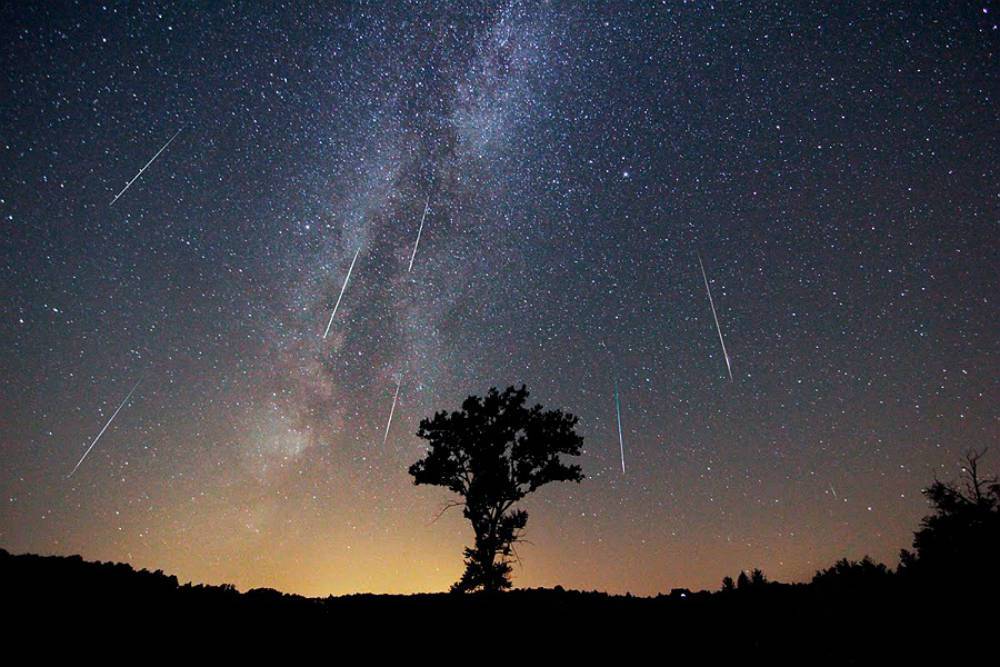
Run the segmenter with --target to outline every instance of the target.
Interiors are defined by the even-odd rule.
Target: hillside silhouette
[[[0,586],[7,615],[5,628],[17,643],[20,628],[62,630],[84,627],[130,629],[129,637],[162,640],[166,633],[181,642],[197,633],[245,632],[247,628],[268,628],[271,634],[253,636],[254,641],[281,640],[287,631],[355,644],[362,640],[407,640],[433,652],[490,647],[517,652],[531,645],[565,655],[596,646],[618,650],[655,650],[666,656],[690,656],[708,660],[758,658],[774,663],[815,664],[928,663],[984,655],[990,650],[988,629],[994,627],[1000,565],[1000,483],[979,471],[982,453],[970,452],[960,482],[936,482],[924,491],[933,509],[915,533],[912,552],[903,550],[899,567],[894,570],[867,557],[855,562],[845,558],[817,572],[808,584],[771,582],[760,569],[725,577],[718,591],[675,590],[649,597],[554,589],[517,589],[501,592],[388,595],[358,594],[314,599],[263,588],[241,592],[231,585],[184,584],[162,571],[135,570],[129,564],[89,562],[78,556],[13,555],[0,548]]]
[[[435,650],[473,649],[494,640],[498,631],[516,647],[551,641],[546,650],[566,641],[557,653],[581,651],[586,645],[626,651],[659,649],[670,655],[729,660],[753,656],[779,664],[868,664],[883,659],[910,659],[921,665],[931,656],[979,655],[985,625],[993,617],[968,612],[974,599],[995,602],[996,586],[945,594],[866,558],[860,561],[842,560],[816,574],[811,582],[790,584],[770,581],[759,570],[738,576],[738,584],[714,592],[677,589],[650,598],[561,589],[516,589],[502,593],[381,595],[365,594],[311,598],[260,587],[240,593],[233,585],[181,584],[176,577],[159,571],[136,570],[124,563],[87,562],[78,556],[13,555],[0,548],[0,583],[6,608],[17,612],[11,628],[79,629],[80,624],[129,630],[131,640],[157,637],[166,631],[183,643],[191,633],[241,632],[248,628],[268,628],[271,634],[255,639],[266,643],[292,632],[318,633],[341,642],[376,641],[389,637],[419,642]]]

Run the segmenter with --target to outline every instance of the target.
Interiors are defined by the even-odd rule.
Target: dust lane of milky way
[[[9,552],[71,553],[174,573],[181,579],[313,594],[445,590],[459,577],[470,528],[457,514],[428,525],[448,493],[413,483],[407,469],[424,452],[418,422],[489,388],[526,384],[534,402],[579,416],[584,482],[546,487],[527,500],[532,544],[522,549],[514,584],[653,594],[675,588],[717,588],[722,577],[759,566],[771,579],[802,581],[842,557],[896,561],[926,509],[920,488],[957,475],[963,451],[998,441],[996,222],[998,218],[996,12],[972,5],[919,3],[753,4],[737,15],[697,3],[621,3],[420,2],[255,6],[222,2],[209,8],[15,3],[4,13],[0,163],[0,425],[0,540]],[[106,392],[153,366],[110,425]],[[718,383],[721,350],[730,383]],[[94,445],[68,484],[67,471]]]

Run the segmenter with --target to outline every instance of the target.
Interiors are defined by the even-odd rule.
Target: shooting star
[[[698,259],[709,300],[715,324],[719,337],[727,368],[728,373],[731,381],[733,381],[733,375],[731,369],[731,364],[729,356],[727,352],[713,300],[706,274],[700,254],[698,254]]]
[[[829,488],[834,498],[839,500],[839,498],[831,482],[829,486]]]
[[[615,399],[617,422],[621,456],[621,465],[623,474],[625,474],[625,464],[624,449],[622,429],[621,419],[620,400],[617,380],[615,383]]]
[[[141,381],[141,377],[135,384],[121,403],[111,416],[104,426],[93,440],[67,478],[72,477],[111,424],[118,414],[130,399]]]
[[[345,291],[352,272],[356,261],[361,250],[361,246],[360,245],[353,259],[334,308],[322,339],[325,339],[328,335],[340,303]]]
[[[403,377],[401,372],[397,385],[386,427],[383,440],[383,445],[386,444],[398,398]]]
[[[156,153],[123,188],[114,198],[110,203],[109,206],[113,205],[131,186],[143,173],[175,139],[183,129],[183,127],[177,131]]]
[[[425,202],[425,207],[421,219],[418,232],[409,263],[408,272],[412,271],[413,264],[421,236],[426,216],[429,210],[429,194]]]

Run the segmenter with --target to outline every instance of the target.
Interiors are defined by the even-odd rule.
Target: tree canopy
[[[934,509],[934,513],[924,518],[919,529],[914,535],[914,552],[902,550],[900,572],[938,584],[956,586],[970,585],[981,586],[983,582],[994,582],[1000,560],[1000,484],[996,476],[985,476],[980,469],[980,462],[986,450],[982,452],[970,451],[966,455],[961,478],[958,482],[945,482],[937,480],[923,492]]]
[[[436,413],[432,418],[421,421],[417,435],[429,443],[426,456],[409,467],[415,483],[444,486],[462,498],[455,505],[463,507],[463,515],[471,522],[475,536],[475,545],[465,549],[465,571],[461,580],[453,586],[456,591],[497,591],[510,587],[510,559],[515,556],[514,545],[521,537],[527,521],[527,511],[513,508],[516,503],[546,483],[558,481],[582,481],[583,475],[579,465],[564,463],[562,456],[579,456],[583,440],[575,431],[578,418],[560,410],[544,410],[541,405],[527,407],[528,390],[522,385],[519,389],[512,386],[501,392],[494,387],[483,397],[472,395],[465,399],[458,411]]]

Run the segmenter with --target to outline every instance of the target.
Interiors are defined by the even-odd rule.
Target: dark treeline
[[[921,665],[933,656],[985,655],[992,643],[985,628],[994,626],[1000,580],[1000,485],[995,478],[984,478],[979,469],[980,454],[972,453],[960,482],[936,482],[924,491],[933,509],[914,534],[913,551],[904,551],[895,570],[866,557],[858,561],[843,559],[817,572],[810,582],[791,584],[770,581],[760,569],[725,578],[717,592],[678,589],[651,598],[553,589],[521,589],[491,594],[352,595],[312,599],[263,588],[240,593],[235,587],[184,584],[162,572],[137,571],[127,564],[86,562],[78,556],[66,557],[0,554],[0,582],[5,610],[26,627],[71,628],[84,624],[120,628],[128,626],[154,632],[166,627],[197,632],[210,628],[283,627],[338,633],[341,642],[367,637],[420,636],[437,647],[455,643],[470,646],[501,640],[515,646],[533,636],[585,647],[589,643],[630,646],[656,644],[672,654],[725,657],[755,654],[811,664],[865,664],[881,659],[908,657]]]

